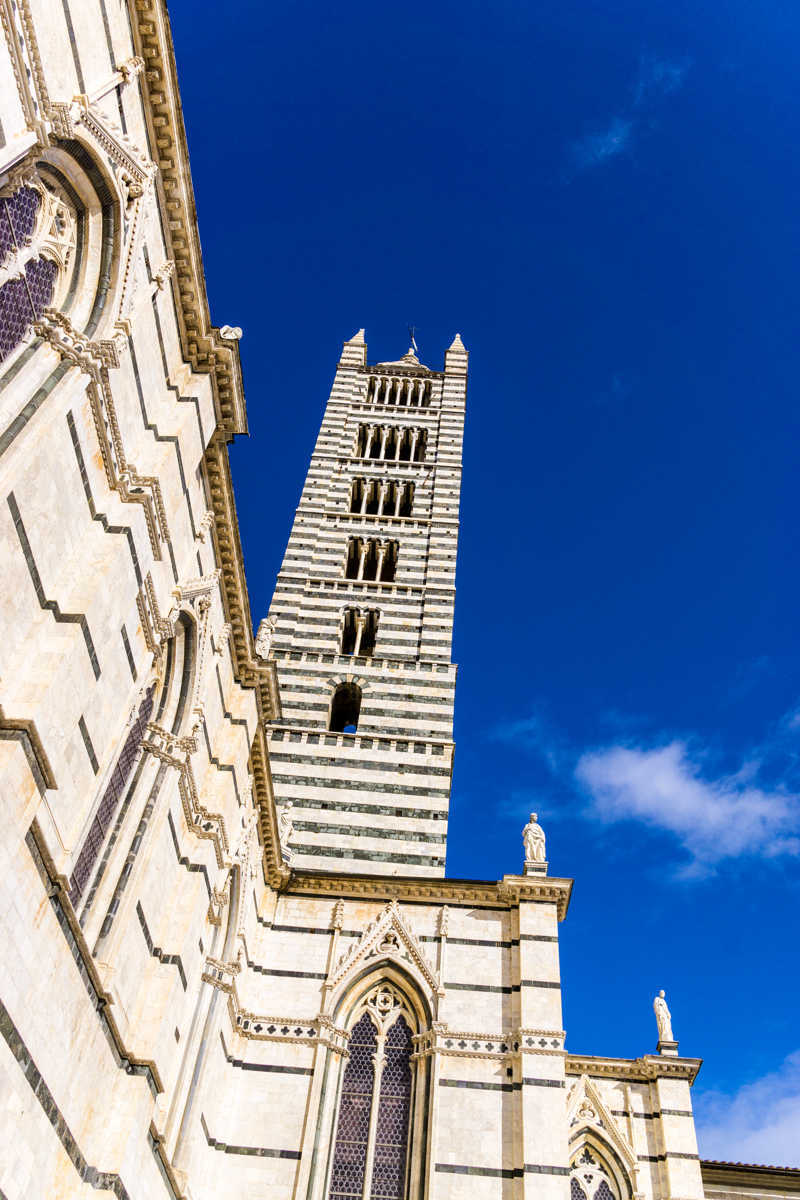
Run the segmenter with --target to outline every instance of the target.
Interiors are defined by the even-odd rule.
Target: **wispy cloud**
[[[637,80],[634,88],[633,107],[638,108],[650,100],[673,92],[682,86],[687,72],[691,64],[688,59],[672,60],[649,54],[640,55]]]
[[[544,764],[561,797],[557,815],[583,818],[608,827],[628,821],[673,837],[676,851],[674,874],[685,879],[699,879],[714,873],[725,860],[800,856],[800,768],[796,752],[797,730],[800,725],[800,708],[794,708],[778,720],[767,739],[741,756],[735,771],[713,770],[714,755],[695,738],[644,736],[640,721],[625,720],[618,713],[606,714],[612,735],[601,745],[577,748],[540,713],[495,729],[495,736],[525,749]],[[513,796],[521,811],[530,797]]]
[[[789,1055],[778,1070],[743,1086],[731,1095],[716,1091],[700,1092],[695,1098],[695,1111],[700,1152],[704,1158],[765,1164],[800,1165],[800,1151],[797,1132],[800,1127],[800,1050]]]
[[[611,116],[596,129],[572,141],[567,148],[568,169],[565,178],[570,178],[578,173],[601,165],[631,151],[648,115],[659,100],[681,87],[691,64],[688,60],[673,60],[649,54],[643,54],[639,61],[637,74],[629,102],[617,113]]]
[[[606,127],[599,132],[588,134],[572,143],[569,154],[572,166],[578,170],[587,169],[626,152],[630,147],[634,126],[633,120],[615,116]]]
[[[780,787],[766,788],[757,785],[759,763],[748,759],[736,773],[710,778],[703,774],[703,761],[693,757],[686,743],[677,740],[653,748],[614,746],[581,754],[575,767],[575,777],[589,799],[589,815],[606,823],[633,820],[675,835],[689,856],[689,863],[679,873],[685,877],[699,877],[709,873],[723,860],[748,855],[766,857],[800,854],[800,795]]]

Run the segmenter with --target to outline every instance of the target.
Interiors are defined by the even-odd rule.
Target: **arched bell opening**
[[[342,683],[336,689],[332,697],[328,729],[333,732],[356,733],[360,714],[362,694],[360,687],[354,683]]]

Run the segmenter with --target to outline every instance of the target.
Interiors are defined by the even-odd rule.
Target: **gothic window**
[[[378,610],[367,610],[363,612],[356,608],[346,608],[343,615],[341,650],[342,654],[368,657],[374,653],[378,622]]]
[[[382,542],[375,538],[364,539],[358,538],[349,538],[345,563],[345,578],[366,581],[392,582],[395,578],[398,550],[398,542]]]
[[[406,1193],[409,1151],[409,1133],[413,1083],[411,1058],[413,1051],[412,1018],[395,989],[385,982],[372,990],[359,1010],[361,1014],[352,1028],[348,1042],[348,1059],[344,1072],[335,1139],[328,1200],[402,1200]]]
[[[53,302],[59,280],[66,272],[74,257],[76,220],[65,199],[48,189],[37,175],[32,174],[28,180],[0,199],[0,362],[4,362],[24,338],[31,326]]]
[[[357,729],[361,703],[361,689],[355,683],[342,683],[336,689],[332,699],[329,723],[329,731],[334,732],[355,733]]]
[[[357,477],[351,482],[350,499],[350,513],[365,515],[380,515],[392,517],[411,517],[414,492],[414,483],[409,481],[404,483],[388,480],[367,480],[362,477]]]
[[[593,1145],[585,1143],[578,1154],[573,1159],[571,1169],[571,1200],[618,1200],[629,1194],[629,1190],[621,1187],[615,1172]]]
[[[427,440],[427,431],[408,427],[360,425],[357,431],[355,449],[355,457],[368,458],[377,460],[418,462],[424,460]]]
[[[107,833],[114,818],[139,756],[144,733],[153,711],[155,684],[146,692],[131,726],[75,863],[70,880],[70,901],[75,908],[82,898],[87,887]]]
[[[411,378],[403,379],[379,377],[372,376],[369,380],[366,397],[367,402],[379,405],[396,405],[410,407],[428,407],[431,402],[431,381]]]
[[[350,513],[361,513],[365,495],[365,480],[362,478],[354,478],[351,485],[350,506]]]

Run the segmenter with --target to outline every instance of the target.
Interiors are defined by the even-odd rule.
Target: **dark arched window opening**
[[[410,482],[405,484],[396,514],[401,517],[410,517],[412,514],[412,508],[414,492],[414,484]]]
[[[338,685],[332,700],[329,727],[330,731],[334,732],[355,733],[357,729],[361,703],[361,690],[356,684],[350,683]]]
[[[345,569],[345,578],[354,579],[358,578],[362,546],[361,538],[351,538],[348,540],[347,555]]]
[[[379,577],[379,581],[384,582],[394,582],[396,574],[398,545],[396,542],[390,542],[385,544],[381,567]]]
[[[350,655],[354,654],[358,633],[358,610],[354,608],[349,608],[344,611],[342,634],[341,651],[342,655]]]
[[[360,478],[353,479],[351,490],[350,513],[360,513],[364,496],[364,480]]]

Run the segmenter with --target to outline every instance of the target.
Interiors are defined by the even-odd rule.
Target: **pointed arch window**
[[[413,1048],[413,1018],[399,993],[387,982],[372,989],[359,1009],[348,1042],[348,1059],[344,1072],[335,1137],[328,1200],[404,1200],[408,1171],[410,1119],[413,1087],[412,1058]]]
[[[570,1187],[570,1200],[625,1200],[629,1193],[629,1189],[621,1187],[615,1172],[604,1160],[603,1156],[597,1151],[595,1146],[586,1142],[572,1161]]]
[[[25,182],[0,198],[0,363],[6,360],[24,338],[31,326],[53,301],[59,277],[65,274],[74,257],[76,238],[76,216],[64,197],[47,188],[36,173],[31,173]]]

